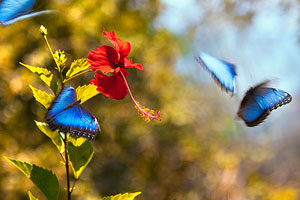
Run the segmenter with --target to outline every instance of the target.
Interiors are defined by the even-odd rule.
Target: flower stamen
[[[138,111],[140,116],[141,116],[144,121],[148,123],[149,122],[153,119],[155,119],[160,121],[163,119],[159,118],[162,116],[158,113],[161,111],[156,111],[156,112],[153,110],[140,105],[139,102],[136,101],[133,96],[130,89],[125,77],[121,70],[119,72],[122,76],[131,98],[134,103],[135,107]]]

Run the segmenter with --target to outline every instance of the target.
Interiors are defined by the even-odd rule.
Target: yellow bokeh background
[[[61,0],[52,1],[37,1],[34,9],[53,9],[59,12],[20,21],[12,25],[0,28],[0,155],[33,163],[53,170],[60,182],[61,192],[59,199],[66,199],[65,186],[65,171],[55,146],[35,126],[34,120],[44,121],[45,110],[34,99],[28,84],[50,92],[38,77],[19,64],[20,62],[39,67],[53,68],[54,63],[39,30],[40,25],[47,27],[49,41],[53,50],[61,49],[65,51],[69,65],[72,60],[87,57],[88,53],[101,45],[110,45],[109,41],[102,35],[102,30],[115,31],[118,38],[131,43],[130,59],[143,65],[144,70],[129,69],[130,75],[126,77],[134,96],[142,105],[161,111],[162,122],[154,121],[146,123],[139,117],[129,96],[119,101],[106,98],[100,94],[83,104],[89,110],[97,117],[102,130],[93,142],[95,153],[91,162],[82,174],[72,195],[74,199],[93,199],[125,192],[143,192],[135,199],[156,200],[218,200],[222,199],[239,200],[299,200],[299,146],[295,140],[300,139],[297,135],[298,130],[297,126],[287,139],[273,142],[271,137],[266,136],[261,140],[253,140],[247,133],[242,122],[237,121],[235,115],[238,102],[222,92],[215,84],[199,84],[187,75],[180,74],[175,68],[176,61],[190,48],[191,38],[194,33],[194,26],[187,30],[185,34],[173,34],[165,28],[158,28],[154,25],[157,17],[164,9],[164,4],[158,0]],[[0,159],[0,199],[28,199],[27,194],[28,189],[40,199],[46,199],[30,180],[4,159]],[[75,87],[88,83],[93,77],[93,72],[72,80],[69,84]],[[241,18],[232,17],[233,23],[250,22],[252,15]],[[222,3],[225,15],[232,2],[225,0]],[[290,147],[290,151],[286,151],[286,147]]]

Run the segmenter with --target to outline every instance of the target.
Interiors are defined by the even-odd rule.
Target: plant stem
[[[44,35],[44,38],[46,42],[48,48],[56,64],[60,77],[61,86],[63,87],[64,86],[63,77],[62,71],[59,64],[56,59],[54,54],[49,43],[46,35]]]
[[[66,170],[67,182],[67,186],[68,198],[66,199],[71,200],[71,193],[72,191],[70,189],[70,184],[69,169],[69,162],[67,150],[67,134],[65,134],[65,136],[63,140],[65,145],[65,162]]]
[[[75,187],[76,183],[78,179],[75,179],[75,180],[71,189],[70,193],[72,193]]]
[[[65,83],[64,80],[63,76],[63,72],[61,72],[63,71],[59,72],[61,81],[61,85],[63,89]]]
[[[48,48],[57,66],[60,71],[60,67],[56,60],[52,50],[49,43],[47,38],[45,34],[44,38],[46,42]]]

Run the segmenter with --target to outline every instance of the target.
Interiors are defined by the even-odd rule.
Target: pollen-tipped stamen
[[[149,122],[153,119],[157,119],[157,120],[161,121],[159,112],[161,111],[156,111],[156,114],[154,110],[150,109],[140,105],[138,101],[137,103],[136,101],[137,105],[135,105],[135,107],[138,111],[140,116],[144,121],[148,123]]]
[[[148,123],[149,122],[153,119],[155,119],[161,121],[161,115],[158,113],[161,111],[156,111],[156,112],[153,110],[140,105],[139,102],[136,101],[133,96],[130,89],[125,77],[121,70],[119,72],[122,76],[123,78],[129,93],[131,98],[134,103],[136,109],[138,110],[139,114],[142,118],[142,119]]]

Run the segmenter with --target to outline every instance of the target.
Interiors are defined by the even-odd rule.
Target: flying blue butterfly
[[[100,131],[99,125],[95,117],[80,105],[80,99],[78,102],[76,92],[74,88],[70,86],[65,86],[55,99],[53,101],[46,114],[46,120],[51,130],[53,131],[58,129],[61,132],[65,133],[69,133],[80,137],[84,137],[92,141],[96,135],[98,130]]]
[[[235,78],[236,74],[235,65],[220,59],[218,59],[210,55],[200,51],[198,55],[196,55],[196,59],[200,65],[210,72],[212,76],[218,84],[218,86],[219,84],[223,90],[224,88],[226,92],[230,92],[232,94],[236,93],[235,92]]]
[[[276,109],[281,106],[287,104],[292,101],[292,96],[286,92],[278,89],[266,87],[266,85],[271,81],[265,81],[251,88],[246,92],[245,96],[241,102],[239,110],[237,114],[240,118],[244,120],[247,126],[251,127],[255,126],[259,124],[269,115],[272,110]]]
[[[12,24],[20,20],[32,17],[38,15],[48,13],[54,11],[48,10],[36,12],[32,12],[31,10],[35,3],[35,0],[3,0],[0,4],[0,23],[4,26]]]

